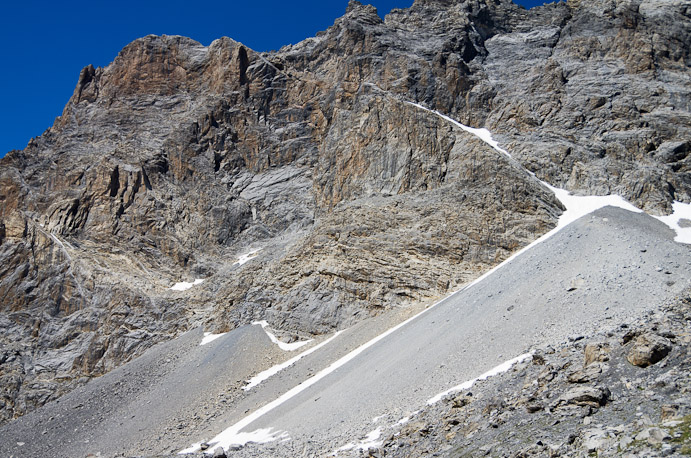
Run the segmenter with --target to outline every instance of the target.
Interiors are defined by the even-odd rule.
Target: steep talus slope
[[[688,71],[691,20],[687,3],[644,0],[571,2],[526,11],[506,0],[417,0],[410,9],[395,10],[382,21],[374,8],[351,1],[345,15],[325,32],[274,53],[259,54],[227,37],[205,47],[185,37],[145,37],[127,46],[108,68],[85,67],[63,115],[41,136],[3,158],[0,173],[0,339],[1,421],[16,417],[143,352],[148,347],[199,324],[220,332],[265,317],[289,338],[342,328],[381,310],[438,296],[501,260],[552,227],[562,208],[554,196],[516,165],[468,133],[405,101],[418,102],[476,127],[487,125],[539,177],[581,193],[620,193],[647,211],[666,212],[673,200],[690,201]],[[183,293],[169,290],[176,281],[204,277],[205,283]],[[248,264],[235,264],[239,255],[262,247]]]
[[[156,346],[139,358],[0,428],[0,455],[20,457],[139,456],[171,457],[193,444],[208,443],[207,456],[223,445],[228,456],[251,457],[325,456],[350,443],[373,449],[372,456],[425,456],[462,447],[472,456],[485,454],[488,445],[499,455],[520,456],[521,449],[537,449],[537,457],[548,447],[573,445],[569,435],[587,438],[591,430],[628,432],[640,420],[657,421],[661,405],[674,404],[681,415],[691,407],[688,395],[688,312],[671,327],[658,317],[662,305],[670,305],[676,315],[675,297],[682,295],[688,308],[688,267],[691,262],[690,247],[673,241],[673,232],[648,215],[608,207],[581,218],[530,249],[383,336],[372,324],[383,323],[403,310],[392,310],[321,340],[315,351],[287,353],[272,344],[260,326],[240,327],[203,346],[201,328]],[[581,372],[579,344],[628,333],[629,349],[641,323],[660,336],[672,353],[653,368],[645,369],[614,358],[622,350],[615,339],[606,339],[614,366],[594,365]],[[457,393],[434,406],[426,407],[427,401],[528,351],[535,355],[528,371],[529,358],[515,371],[473,385],[471,398],[456,408],[449,406]],[[247,379],[284,359],[301,357],[248,390]],[[337,456],[362,456],[360,449],[344,449]],[[640,400],[650,420],[634,415]],[[378,440],[360,441],[375,429],[381,433]],[[233,441],[217,436],[230,428]],[[605,405],[599,406],[606,388],[611,391]],[[586,428],[581,423],[586,416],[593,423]],[[559,361],[566,355],[572,366]],[[276,440],[262,444],[271,434]],[[496,378],[505,386],[497,390]]]
[[[687,374],[691,368],[690,339],[688,332],[691,304],[687,293],[641,318],[630,320],[614,330],[602,331],[592,335],[576,335],[567,341],[538,348],[530,360],[517,365],[505,374],[476,383],[470,389],[451,394],[441,401],[426,408],[404,425],[399,425],[397,434],[388,434],[380,447],[373,448],[371,455],[392,457],[435,456],[453,457],[506,456],[524,457],[533,456],[615,457],[688,456],[691,451],[691,438],[688,433],[691,422],[691,381]]]

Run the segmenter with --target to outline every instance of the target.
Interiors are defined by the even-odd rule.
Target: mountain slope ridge
[[[555,198],[472,136],[402,102],[409,99],[477,127],[487,126],[517,159],[544,180],[580,194],[620,194],[650,213],[668,212],[673,201],[689,202],[687,81],[690,17],[682,2],[636,1],[571,2],[525,11],[508,2],[471,1],[414,3],[410,9],[395,10],[382,21],[371,8],[352,1],[344,17],[318,36],[274,53],[257,53],[230,39],[219,39],[206,48],[185,37],[146,37],[129,44],[112,64],[104,69],[85,68],[62,117],[41,137],[3,159],[0,174],[0,273],[2,349],[2,420],[8,421],[118,366],[152,346],[199,325],[219,333],[265,318],[289,340],[329,332],[389,309],[444,295],[554,227],[561,208]],[[176,282],[204,277],[206,282],[182,293],[169,290]],[[263,247],[258,257],[240,266],[234,262],[250,248]]]

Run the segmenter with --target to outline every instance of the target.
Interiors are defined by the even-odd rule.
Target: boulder
[[[672,349],[671,340],[652,333],[646,333],[637,337],[634,341],[627,355],[627,360],[635,366],[644,368],[657,363],[666,357]]]
[[[217,447],[214,451],[212,457],[215,458],[226,458],[227,456],[224,449],[221,447]]]
[[[605,387],[600,387],[580,386],[571,389],[561,396],[557,400],[552,406],[556,408],[567,406],[581,406],[598,407],[603,406],[607,403],[611,396],[611,393],[609,389]]]
[[[608,367],[606,364],[598,362],[598,363],[591,364],[582,369],[577,370],[569,374],[567,378],[569,382],[574,383],[585,383],[593,381],[597,379],[603,371],[605,369]]]
[[[592,344],[586,344],[584,351],[584,366],[587,366],[594,362],[603,362],[609,360],[609,356],[610,348],[608,344],[604,343],[596,343]]]
[[[640,441],[644,441],[651,445],[658,445],[665,441],[669,440],[671,438],[670,434],[666,431],[660,428],[654,427],[646,428],[635,436],[635,440]]]

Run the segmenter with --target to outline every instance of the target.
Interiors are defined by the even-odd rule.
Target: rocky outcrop
[[[633,346],[627,356],[627,360],[632,364],[639,367],[647,367],[660,361],[669,354],[672,347],[671,343],[667,338],[653,334],[646,334],[640,336],[635,339]]]
[[[273,53],[258,53],[226,37],[205,47],[185,37],[149,36],[132,42],[105,68],[84,67],[71,100],[53,126],[22,150],[8,153],[0,169],[0,332],[2,336],[0,422],[15,417],[143,352],[153,344],[199,324],[219,331],[265,317],[288,338],[344,327],[386,308],[397,307],[447,293],[552,228],[562,208],[552,195],[522,168],[472,136],[431,113],[405,102],[416,102],[471,125],[489,127],[519,161],[543,179],[581,193],[619,193],[646,210],[665,213],[673,200],[691,201],[688,86],[691,19],[684,3],[652,0],[570,1],[526,11],[507,0],[417,1],[408,9],[394,10],[383,20],[374,8],[351,1],[344,16],[315,37]],[[169,290],[174,282],[204,277],[205,282],[183,293]],[[262,249],[247,265],[235,261],[251,249]]]

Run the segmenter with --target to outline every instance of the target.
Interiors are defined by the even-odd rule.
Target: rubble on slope
[[[687,290],[685,295],[644,318],[609,331],[589,336],[578,335],[558,345],[535,349],[531,360],[517,365],[509,372],[477,383],[470,389],[448,397],[420,412],[398,431],[385,438],[381,447],[368,450],[369,456],[411,457],[416,456],[476,457],[483,456],[526,457],[531,456],[617,456],[634,457],[687,455],[691,453],[691,380],[688,375],[691,371],[691,296]],[[649,350],[651,340],[666,349],[666,355]],[[635,365],[628,360],[636,354]]]

